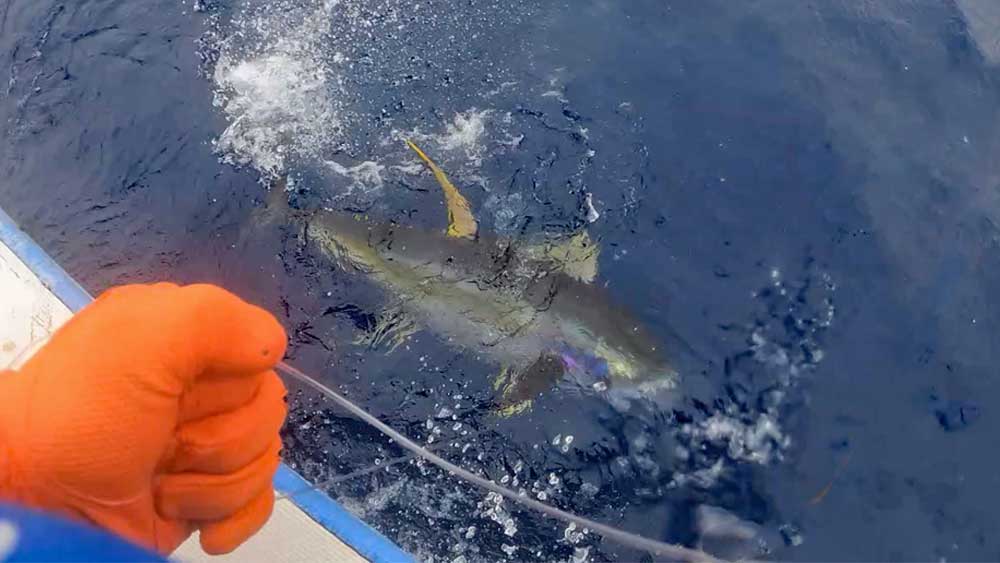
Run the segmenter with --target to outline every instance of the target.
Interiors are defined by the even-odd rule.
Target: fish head
[[[582,385],[600,390],[629,384],[641,390],[671,389],[677,385],[678,371],[659,352],[658,348],[644,339],[626,340],[608,338],[608,335],[596,335],[588,333],[581,338],[566,339],[556,350],[568,377]]]
[[[506,367],[494,383],[495,388],[501,391],[496,411],[502,416],[515,415],[530,407],[535,398],[555,387],[561,381],[570,381],[584,388],[591,388],[599,392],[611,389],[613,401],[629,398],[650,398],[665,389],[669,397],[677,381],[677,373],[670,365],[657,358],[641,358],[598,342],[588,347],[563,340],[550,343],[547,349],[531,364],[522,370],[514,371]],[[633,381],[634,385],[622,385],[622,380]]]
[[[664,354],[658,341],[640,320],[614,299],[606,287],[596,283],[599,248],[585,230],[563,241],[532,246],[520,250],[519,257],[526,260],[535,276],[524,293],[532,304],[555,320],[561,341],[559,351],[568,373],[581,382],[620,384],[624,382],[647,386],[654,385],[668,387],[677,381],[678,374]]]
[[[665,352],[663,344],[640,320],[618,304],[600,287],[565,279],[552,292],[550,310],[557,320],[559,345],[558,350],[567,366],[567,371],[579,381],[593,384],[604,380],[609,386],[655,387],[670,388],[678,382],[678,372]]]

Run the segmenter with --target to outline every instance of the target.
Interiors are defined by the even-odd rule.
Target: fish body
[[[678,375],[646,328],[633,316],[616,304],[605,289],[590,282],[596,274],[597,249],[585,233],[562,241],[528,244],[479,232],[466,201],[431,160],[411,145],[431,168],[446,193],[449,210],[449,229],[440,231],[393,223],[374,222],[353,213],[324,210],[306,214],[288,214],[303,222],[306,237],[333,260],[363,272],[388,293],[398,297],[399,310],[457,347],[483,354],[504,368],[498,383],[500,409],[515,413],[530,404],[531,399],[568,377],[583,385],[621,387],[644,391],[673,388]]]

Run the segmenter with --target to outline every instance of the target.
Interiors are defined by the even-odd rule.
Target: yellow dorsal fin
[[[448,211],[448,235],[454,237],[475,239],[478,231],[478,226],[469,203],[454,185],[449,180],[443,170],[439,167],[416,145],[407,138],[406,143],[431,170],[444,192]]]
[[[595,244],[587,231],[582,231],[570,237],[556,242],[547,242],[529,247],[523,250],[524,255],[532,259],[549,261],[555,264],[559,270],[571,277],[590,284],[597,278],[600,249],[599,245]]]

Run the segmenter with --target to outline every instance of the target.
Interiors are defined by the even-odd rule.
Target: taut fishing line
[[[329,387],[287,363],[281,362],[276,369],[287,376],[313,389],[333,401],[365,423],[377,429],[405,449],[464,481],[497,494],[513,502],[559,520],[587,528],[604,537],[625,546],[638,549],[676,561],[714,563],[725,562],[700,550],[670,544],[641,536],[567,512],[504,487],[471,472],[448,461],[406,437]]]

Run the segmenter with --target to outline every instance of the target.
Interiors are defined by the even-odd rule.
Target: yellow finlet
[[[405,139],[406,143],[431,170],[444,192],[448,210],[448,236],[471,239],[476,237],[479,229],[469,203],[447,177],[443,170],[439,167],[416,145],[412,141]]]
[[[500,372],[492,383],[493,390],[499,393],[501,397],[505,397],[511,389],[515,382],[516,373],[509,366],[503,366]],[[502,418],[508,418],[519,414],[531,408],[533,404],[533,400],[529,399],[516,403],[504,404],[497,407],[494,412],[498,416]]]
[[[509,418],[522,413],[533,407],[533,400],[529,399],[521,402],[503,407],[496,411],[497,415],[502,418]]]

